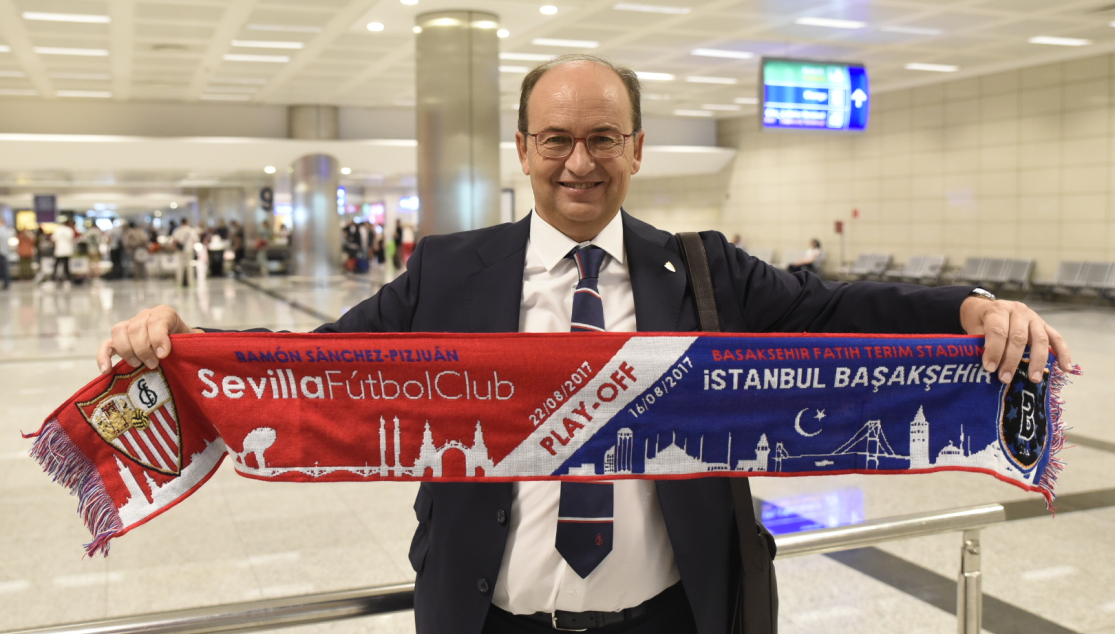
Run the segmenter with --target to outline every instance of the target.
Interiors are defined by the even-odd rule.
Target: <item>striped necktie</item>
[[[587,577],[611,552],[613,545],[613,521],[614,491],[612,483],[562,482],[561,486],[555,547],[573,570],[582,578]],[[605,328],[603,305],[598,286],[598,276],[607,252],[592,245],[575,249],[570,255],[578,266],[579,282],[574,293],[571,323],[571,332],[604,332]]]

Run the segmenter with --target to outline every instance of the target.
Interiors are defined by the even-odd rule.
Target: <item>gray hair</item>
[[[558,56],[532,69],[524,78],[521,85],[521,93],[518,114],[518,130],[524,134],[528,134],[527,104],[535,86],[544,74],[559,66],[576,62],[592,62],[608,68],[617,74],[626,87],[632,106],[633,133],[641,130],[641,88],[639,80],[635,72],[629,68],[615,65],[605,59],[592,55],[575,53]]]

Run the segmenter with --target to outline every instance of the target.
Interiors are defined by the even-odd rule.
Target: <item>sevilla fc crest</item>
[[[173,397],[161,369],[151,370],[141,367],[129,374],[115,376],[108,389],[90,401],[76,403],[86,420],[101,438],[132,460],[146,468],[171,476],[180,476],[182,462],[181,439]]]

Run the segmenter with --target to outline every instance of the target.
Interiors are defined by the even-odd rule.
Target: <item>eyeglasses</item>
[[[637,131],[630,134],[623,134],[610,132],[593,134],[586,137],[574,137],[568,134],[557,132],[544,132],[535,134],[527,133],[527,136],[534,138],[536,149],[541,156],[548,158],[564,158],[571,155],[578,141],[583,141],[589,154],[596,158],[615,158],[620,156],[624,153],[626,139],[634,135]]]

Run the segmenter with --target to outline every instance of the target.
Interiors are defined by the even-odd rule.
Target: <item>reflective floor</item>
[[[415,523],[412,507],[414,484],[268,484],[237,477],[226,464],[212,481],[176,509],[115,542],[108,558],[82,559],[88,535],[75,511],[77,502],[49,480],[26,454],[31,444],[17,433],[35,430],[53,409],[96,375],[94,352],[112,324],[160,302],[175,306],[190,324],[230,329],[257,327],[303,331],[340,314],[375,290],[370,279],[348,280],[328,288],[296,285],[280,277],[254,281],[271,293],[231,280],[210,280],[204,287],[180,290],[167,280],[106,282],[61,288],[16,283],[0,297],[0,531],[5,545],[0,561],[0,631],[195,606],[403,582],[414,577],[405,555]],[[1087,374],[1066,390],[1067,414],[1076,446],[1062,453],[1068,465],[1057,488],[1066,504],[1055,519],[1046,514],[988,527],[982,534],[986,632],[1115,632],[1115,431],[1106,394],[1115,383],[1115,309],[1045,305],[1039,310],[1066,335]],[[782,633],[955,632],[953,608],[961,535],[948,534],[848,552],[778,561]],[[758,497],[789,507],[806,495],[838,498],[845,512],[870,519],[992,502],[1022,503],[1037,497],[983,475],[951,473],[907,476],[838,476],[754,480]],[[413,632],[410,612],[294,629],[318,632]]]

